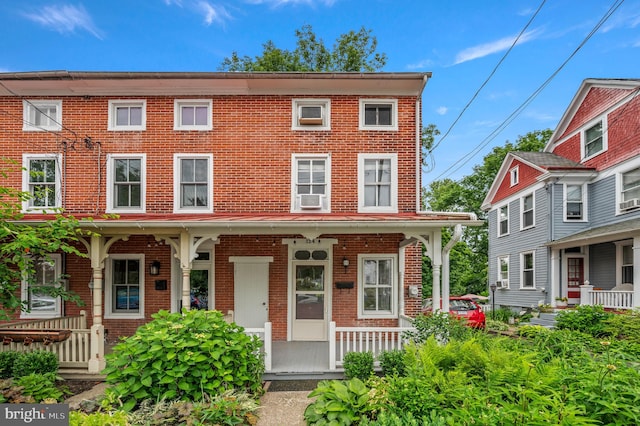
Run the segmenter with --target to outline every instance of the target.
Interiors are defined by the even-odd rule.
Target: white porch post
[[[634,288],[633,297],[633,302],[632,306],[634,309],[640,307],[640,236],[635,236],[633,246],[633,290]]]
[[[445,306],[448,313],[448,297],[445,305],[444,301],[440,302],[442,298],[441,293],[441,284],[440,284],[442,260],[441,232],[439,229],[433,232],[432,237],[429,242],[432,246],[432,265],[433,269],[432,276],[433,286],[432,290],[433,308],[434,312],[442,307],[444,311]]]
[[[556,307],[556,297],[560,294],[559,261],[560,263],[559,250],[557,249],[551,249],[550,270],[550,277],[551,281],[548,288],[551,306]]]
[[[336,324],[333,320],[329,324],[329,331],[328,335],[329,343],[329,370],[333,371],[336,370]]]
[[[190,283],[191,261],[191,246],[189,233],[185,232],[181,232],[180,237],[180,254],[179,252],[181,266],[182,278],[182,308],[189,310],[191,302],[190,297]]]
[[[88,364],[88,372],[96,374],[101,372],[106,366],[106,362],[104,358],[104,327],[102,323],[102,301],[104,260],[103,253],[103,241],[101,237],[95,235],[91,237],[90,252],[92,271],[93,287],[92,310],[92,321],[90,343],[91,352]]]
[[[264,361],[265,365],[265,371],[270,372],[272,368],[272,322],[266,322],[264,326],[264,349],[265,357]]]
[[[585,284],[580,286],[580,305],[591,305],[590,292],[592,291],[593,287],[593,286],[589,284],[589,281],[585,281]]]

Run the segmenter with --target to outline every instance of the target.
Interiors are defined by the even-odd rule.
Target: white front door
[[[319,263],[303,262],[293,262],[294,276],[292,306],[292,340],[327,341],[327,285],[326,262]]]
[[[269,257],[233,257],[229,260],[234,262],[234,322],[239,325],[246,328],[262,328],[268,320],[269,263],[273,259]]]

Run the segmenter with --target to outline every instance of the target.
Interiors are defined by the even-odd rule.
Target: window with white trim
[[[212,130],[212,100],[200,99],[176,99],[174,102],[174,130]]]
[[[576,184],[567,184],[564,186],[565,192],[565,221],[581,221],[585,219],[584,212],[584,185]]]
[[[499,256],[497,259],[497,265],[498,269],[497,278],[499,288],[509,288],[509,254],[504,256]]]
[[[23,131],[58,131],[62,129],[62,100],[23,100]]]
[[[360,115],[359,126],[359,130],[398,130],[398,122],[397,118],[398,110],[398,104],[396,99],[360,99],[359,106],[359,117]]]
[[[397,315],[397,256],[389,254],[379,254],[375,255],[361,254],[358,258],[359,275],[358,286],[359,298],[358,296],[359,316],[362,318],[395,318]]]
[[[20,318],[49,318],[60,317],[62,312],[62,301],[60,297],[55,297],[51,295],[46,291],[38,290],[39,287],[55,287],[60,285],[61,273],[61,254],[50,254],[47,259],[42,258],[33,260],[33,275],[22,281],[21,292],[21,299],[26,302],[28,311],[20,313]]]
[[[519,167],[517,166],[510,170],[510,186],[512,186],[512,187],[518,184],[519,182]]]
[[[107,156],[108,171],[107,172],[107,212],[130,212],[145,213],[145,190],[146,184],[145,180],[146,158],[146,154],[111,154]]]
[[[621,283],[634,283],[633,270],[634,266],[633,261],[633,244],[627,244],[621,246],[621,250],[622,254],[621,259]]]
[[[374,213],[397,213],[398,209],[398,197],[397,193],[398,179],[398,159],[397,154],[358,154],[358,212],[363,213],[371,212]]]
[[[324,154],[312,155],[294,155],[292,159],[292,212],[328,212],[330,208],[330,157]]]
[[[54,209],[61,207],[61,177],[59,168],[60,166],[60,155],[56,154],[44,154],[40,155],[32,154],[23,154],[23,191],[28,193],[30,196],[28,200],[23,201],[23,210],[26,211]]]
[[[530,194],[522,197],[521,202],[522,220],[521,218],[521,229],[525,229],[533,227],[535,225],[534,204],[534,194]]]
[[[146,130],[146,100],[110,100],[108,114],[108,130],[113,131],[141,131]]]
[[[144,318],[144,255],[140,254],[110,254],[107,263],[105,294],[105,305],[106,307],[105,318]]]
[[[521,268],[521,289],[530,289],[535,288],[535,265],[534,252],[526,252],[521,254],[520,258]]]
[[[330,99],[317,99],[292,99],[292,130],[330,130]]]
[[[509,205],[504,205],[498,209],[498,236],[503,236],[509,234]]]
[[[213,212],[212,187],[213,189],[213,169],[212,171],[213,157],[211,154],[174,154],[174,212],[179,213],[204,213]]]
[[[582,160],[590,158],[606,150],[607,148],[607,143],[606,132],[604,132],[604,124],[603,120],[599,120],[594,124],[584,130],[581,135],[582,139]]]
[[[636,168],[620,174],[619,181],[620,194],[619,195],[620,200],[619,209],[620,212],[635,210],[640,206],[640,167]]]

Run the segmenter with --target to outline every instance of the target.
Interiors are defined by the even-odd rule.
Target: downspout
[[[456,243],[460,241],[462,234],[462,224],[456,224],[451,238],[442,250],[442,266],[443,264],[442,273],[442,310],[445,312],[449,312],[450,306],[449,307],[450,285],[450,251]]]

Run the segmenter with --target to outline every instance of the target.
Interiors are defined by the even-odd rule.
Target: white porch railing
[[[79,315],[37,320],[18,321],[10,323],[2,324],[1,323],[0,328],[25,329],[55,329],[59,330],[78,329],[87,329],[87,320],[86,311],[82,310]]]
[[[265,372],[270,372],[272,368],[272,322],[266,322],[263,328],[245,328],[245,334],[252,336],[258,336],[263,342],[263,347],[265,368]]]
[[[413,331],[413,327],[336,327],[335,322],[330,322],[329,333],[329,355],[330,359],[329,366],[330,370],[334,370],[339,366],[343,366],[344,356],[349,352],[372,352],[376,357],[380,352],[401,349],[408,340],[403,338],[403,334],[408,331]]]
[[[593,286],[589,285],[580,286],[581,291],[580,296],[580,305],[600,305],[605,308],[616,309],[634,309],[634,291],[628,291],[597,290],[593,290]]]

